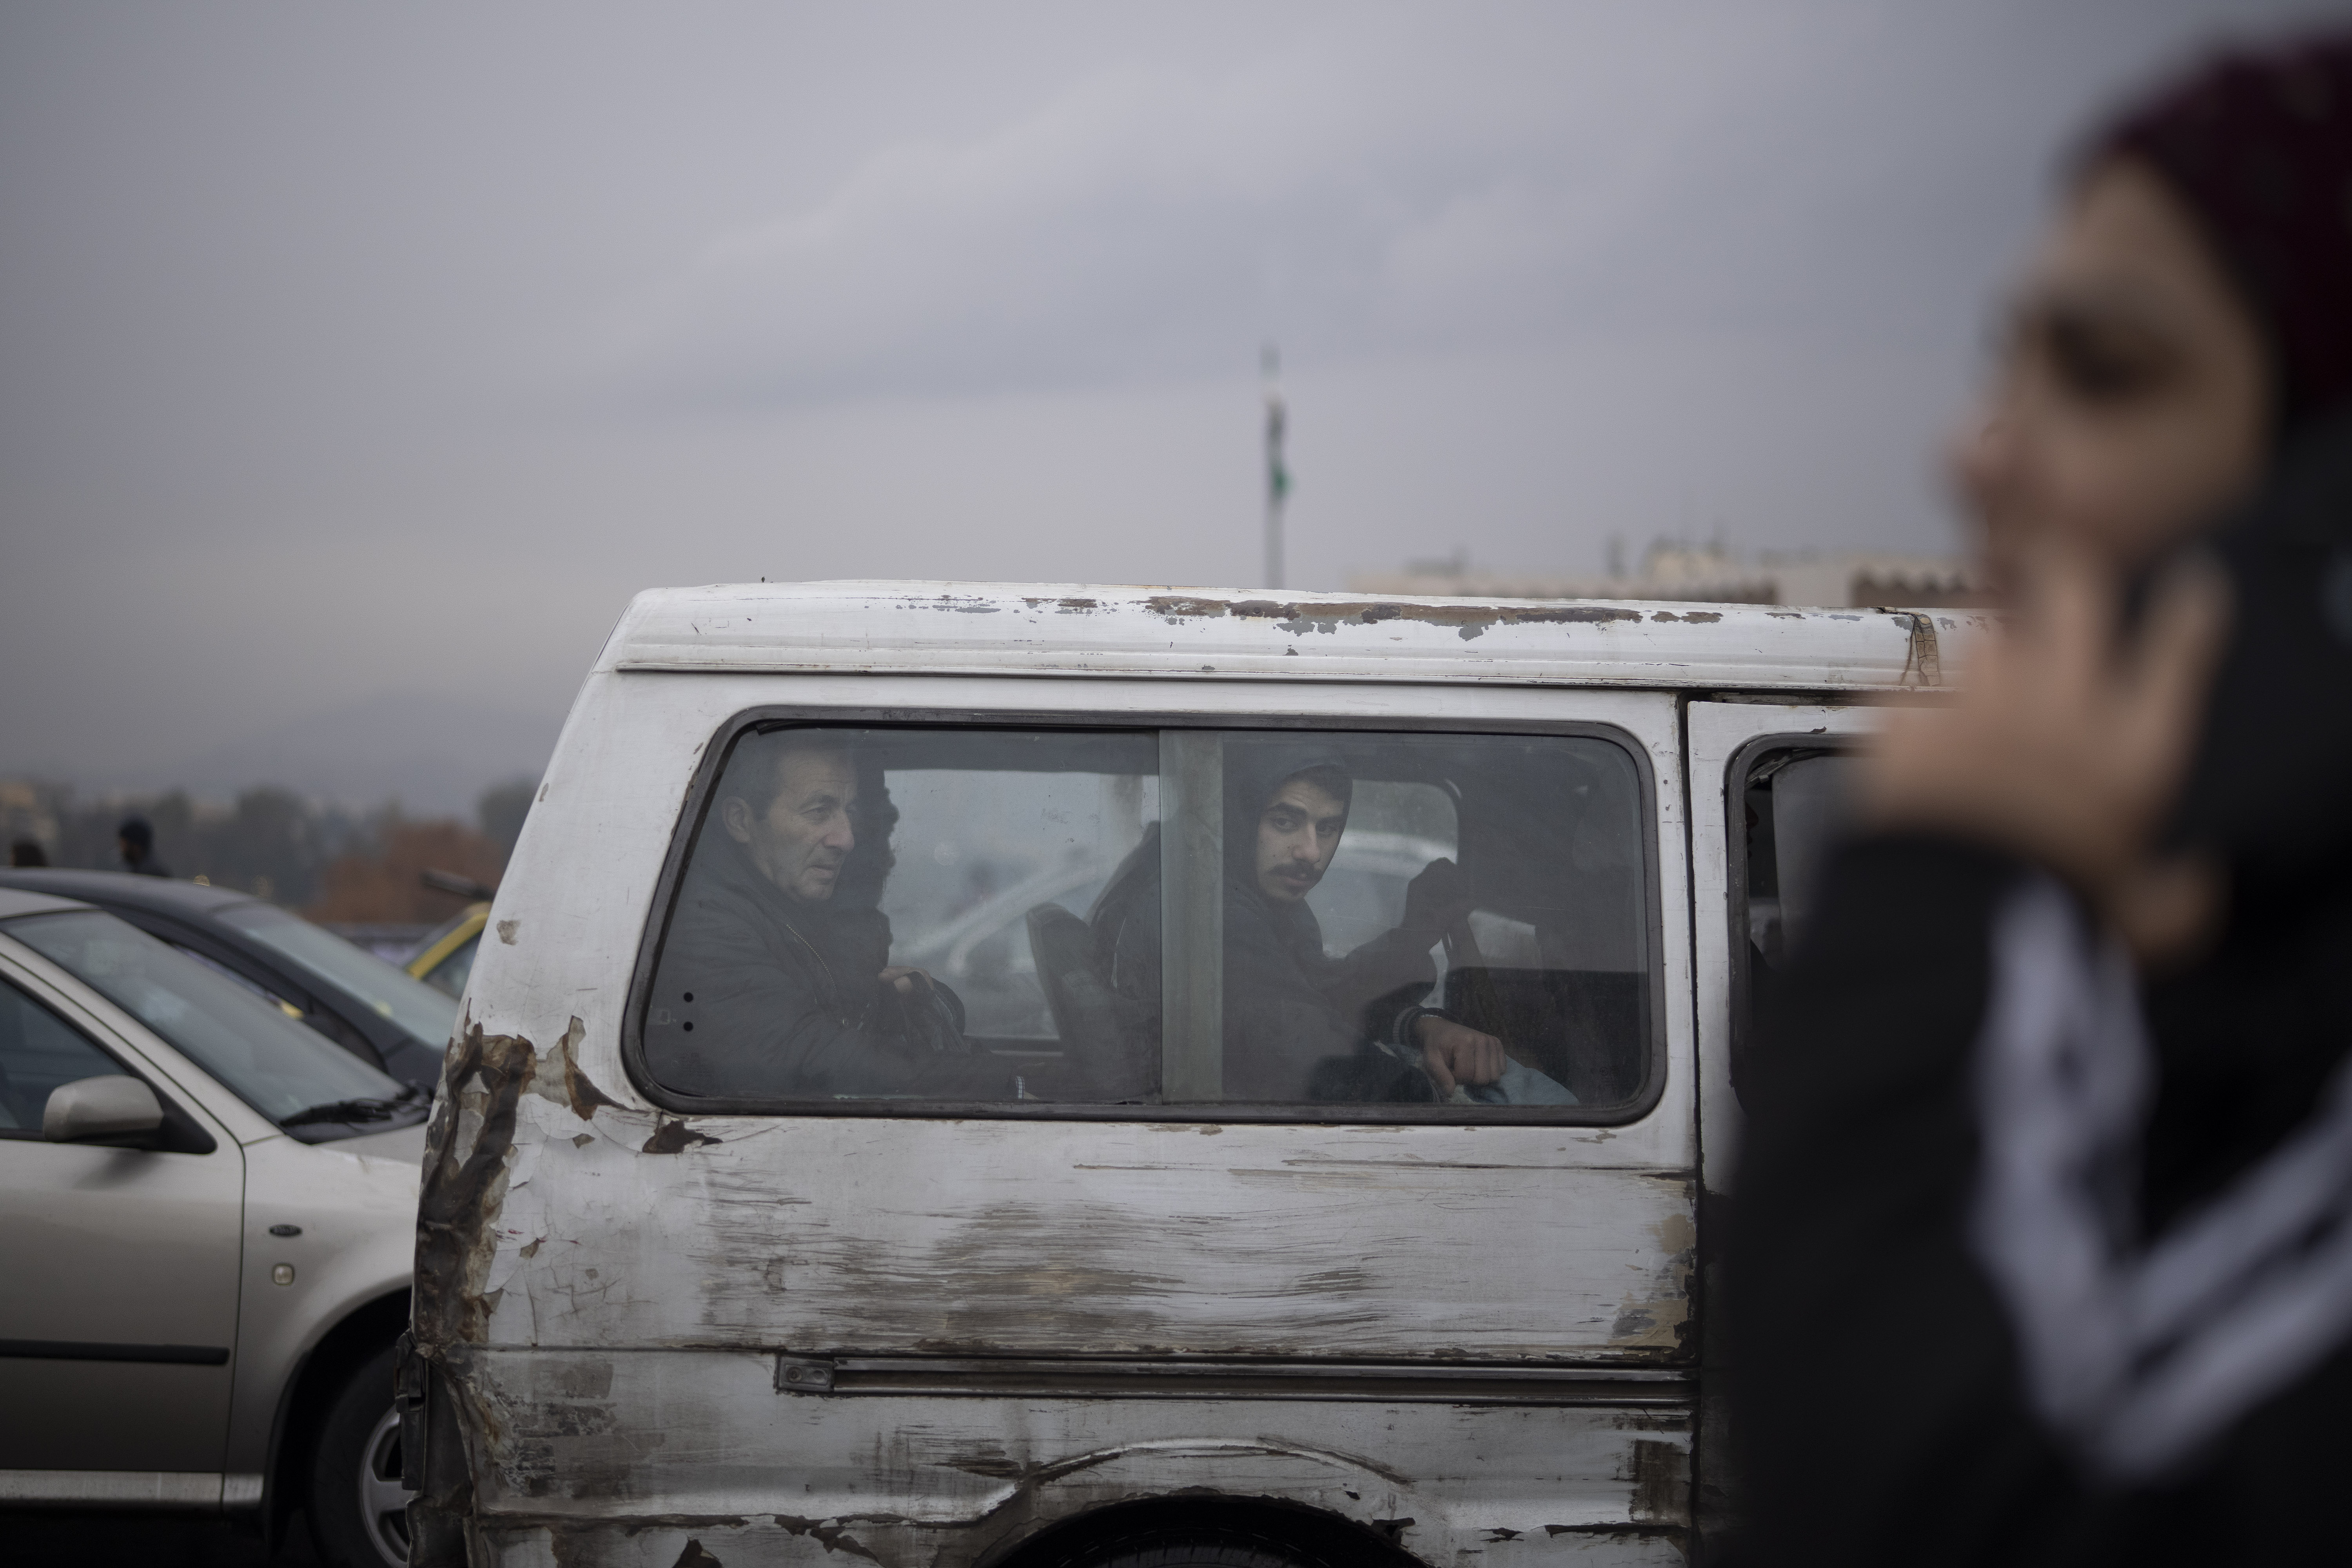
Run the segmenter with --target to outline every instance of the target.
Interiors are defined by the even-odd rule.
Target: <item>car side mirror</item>
[[[52,1091],[44,1106],[42,1137],[51,1142],[77,1142],[155,1132],[163,1125],[164,1110],[152,1089],[139,1079],[120,1075],[88,1078],[61,1085]]]

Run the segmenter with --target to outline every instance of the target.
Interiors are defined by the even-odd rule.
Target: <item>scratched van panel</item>
[[[761,1345],[824,1352],[1671,1360],[1680,1350],[1691,1257],[1691,1171],[1618,1164],[1607,1131],[1538,1128],[1320,1130],[1309,1140],[1293,1127],[704,1119],[672,1153],[646,1155],[666,1123],[596,1107],[590,1122],[541,1097],[525,1096],[482,1294],[491,1299],[483,1338],[488,1344]]]
[[[796,1395],[774,1391],[771,1358],[750,1353],[476,1352],[460,1361],[488,1435],[478,1472],[481,1517],[509,1562],[572,1561],[563,1550],[605,1520],[666,1537],[666,1556],[600,1549],[596,1562],[677,1563],[689,1534],[725,1564],[866,1560],[906,1564],[969,1562],[1029,1519],[1059,1516],[1184,1483],[1234,1495],[1291,1498],[1378,1529],[1427,1561],[1635,1563],[1677,1562],[1662,1533],[1686,1524],[1687,1409],[1261,1401],[1137,1401]]]
[[[924,1533],[901,1527],[821,1521],[802,1530],[758,1520],[719,1519],[681,1526],[657,1524],[621,1533],[536,1525],[485,1529],[483,1563],[503,1568],[573,1568],[589,1562],[615,1568],[842,1568],[845,1560],[929,1568],[961,1568],[978,1559],[940,1549]],[[1474,1568],[1687,1568],[1690,1557],[1667,1536],[1623,1530],[1528,1536],[1488,1536],[1440,1555],[1423,1544],[1413,1548],[1424,1562]],[[844,1540],[856,1542],[861,1552],[840,1545]]]

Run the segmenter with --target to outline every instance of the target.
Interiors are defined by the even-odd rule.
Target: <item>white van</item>
[[[1801,919],[1843,737],[1867,727],[1869,701],[1939,687],[1972,620],[1959,612],[1355,598],[1084,587],[841,582],[654,591],[630,605],[579,694],[488,921],[425,1160],[413,1344],[400,1375],[415,1563],[1045,1565],[1676,1563],[1700,1553],[1728,1505],[1706,1344],[1710,1199],[1727,1188],[1741,1021]]]

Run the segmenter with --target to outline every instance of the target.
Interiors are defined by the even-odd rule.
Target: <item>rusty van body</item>
[[[1737,1138],[1730,1072],[1750,968],[1776,950],[1772,782],[1797,824],[1801,767],[1868,723],[1868,702],[1939,687],[1969,628],[1958,612],[1254,596],[1146,589],[855,583],[654,591],[632,604],[580,691],[488,921],[432,1128],[420,1217],[414,1335],[399,1380],[417,1564],[1115,1564],[1158,1545],[1225,1542],[1235,1563],[1664,1563],[1692,1561],[1728,1502],[1708,1352],[1707,1229]],[[723,872],[758,903],[756,813],[790,803],[791,758],[865,780],[856,816],[894,962],[924,968],[960,1011],[922,1059],[877,1078],[854,1030],[825,1068],[793,1068],[714,995],[734,973],[689,951]],[[1338,850],[1308,848],[1320,924],[1295,962],[1319,977],[1382,942],[1407,982],[1360,1013],[1250,1000],[1267,970],[1243,931],[1303,929],[1265,866],[1276,796],[1302,779],[1346,800]],[[1427,1053],[1455,1026],[1504,1039],[1505,1078],[1448,1088]],[[1238,1036],[1284,1017],[1342,1042],[1269,1089],[1242,1087],[1290,1047]],[[839,896],[827,932],[882,929]],[[1427,866],[1444,858],[1470,883],[1451,895]]]

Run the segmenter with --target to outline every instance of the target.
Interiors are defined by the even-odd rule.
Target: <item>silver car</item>
[[[394,1401],[393,1346],[407,1318],[425,1098],[326,1041],[229,979],[109,913],[70,900],[0,888],[0,1506],[248,1511],[274,1539],[298,1506],[307,1511],[320,1555],[331,1564],[401,1564],[407,1553]]]

